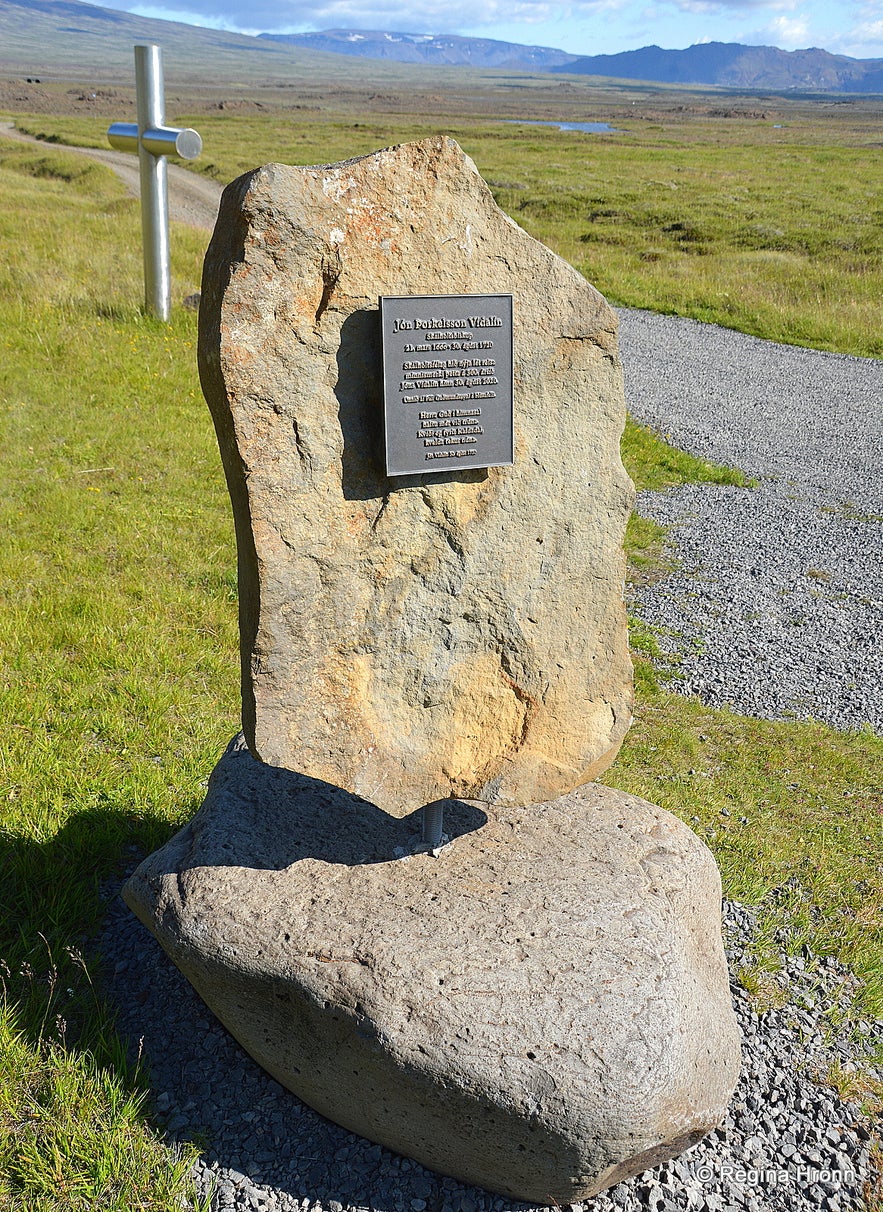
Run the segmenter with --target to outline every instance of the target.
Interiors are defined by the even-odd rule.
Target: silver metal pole
[[[134,46],[135,56],[138,123],[112,123],[107,133],[111,146],[122,151],[139,153],[140,188],[146,309],[165,322],[169,320],[171,301],[171,278],[167,168],[166,155],[176,155],[186,159],[195,159],[202,151],[202,140],[196,130],[164,127],[164,94],[161,49],[155,44],[138,44]]]
[[[171,283],[167,169],[165,156],[151,154],[144,145],[145,131],[164,127],[164,90],[161,48],[153,44],[134,46],[135,57],[141,200],[146,309],[165,322],[169,319],[171,303]]]

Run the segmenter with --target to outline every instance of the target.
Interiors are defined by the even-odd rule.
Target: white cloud
[[[714,41],[776,44],[790,49],[812,44],[859,57],[883,57],[883,21],[878,0],[567,0],[561,5],[545,0],[451,0],[446,4],[406,9],[399,0],[247,0],[164,0],[126,0],[98,0],[143,15],[247,33],[313,31],[333,28],[472,35],[579,50],[585,53],[630,49],[652,43],[669,46]]]
[[[443,6],[428,6],[424,14],[420,9],[404,10],[400,0],[327,0],[251,0],[246,4],[241,0],[187,0],[188,8],[178,7],[173,0],[166,6],[159,0],[140,3],[136,0],[103,0],[118,7],[141,15],[248,33],[313,31],[340,28],[417,33],[468,33],[482,29],[488,37],[507,37],[491,31],[505,26],[514,38],[513,27],[524,27],[524,40],[530,41],[530,27],[540,25],[560,27],[564,32],[573,24],[626,9],[632,0],[583,0],[564,6],[537,0],[452,0]]]
[[[673,0],[677,8],[682,11],[712,13],[731,15],[737,15],[742,12],[754,12],[765,9],[776,11],[789,10],[795,8],[795,0]]]
[[[127,11],[142,17],[196,25],[206,28],[239,33],[256,33],[261,31],[243,28],[241,21],[235,17],[224,17],[207,13],[202,13],[187,9],[178,9],[149,4],[125,5]]]
[[[835,49],[841,53],[858,58],[883,58],[883,19],[872,19],[863,21],[839,34],[833,39],[829,49]]]
[[[847,36],[854,42],[860,44],[864,43],[883,44],[883,19],[863,22],[849,31]]]
[[[427,6],[424,14],[419,8],[404,11],[399,0],[372,0],[370,7],[359,0],[321,0],[317,3],[309,3],[305,0],[275,5],[272,0],[263,0],[264,8],[277,8],[276,29],[282,17],[287,28],[312,29],[347,28],[416,32],[456,32],[463,29],[513,23],[527,25],[537,24],[559,19],[562,9],[543,0],[522,0],[509,4],[501,0],[451,0],[443,6]],[[578,6],[589,11],[602,7],[601,2]],[[237,6],[242,0],[222,0]]]
[[[810,39],[810,27],[808,21],[801,15],[790,17],[782,15],[776,18],[769,24],[768,29],[774,45],[778,46],[784,49],[794,49],[807,46]]]
[[[720,11],[721,5],[715,0],[677,0],[676,6],[678,11],[695,15],[703,15],[712,14]]]

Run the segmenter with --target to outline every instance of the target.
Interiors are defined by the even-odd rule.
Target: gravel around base
[[[275,1082],[248,1057],[213,1016],[114,891],[100,942],[107,972],[106,991],[118,1009],[118,1025],[135,1056],[140,1048],[151,1073],[152,1107],[169,1141],[200,1139],[208,1146],[193,1171],[201,1193],[212,1196],[212,1211],[347,1212],[370,1208],[382,1212],[521,1212],[530,1207],[441,1176],[328,1122]],[[866,1049],[883,1038],[883,1023],[858,1022],[856,1043],[828,1026],[824,1012],[848,1007],[856,979],[833,959],[817,960],[807,952],[782,960],[788,984],[787,1004],[759,1015],[736,980],[730,982],[743,1038],[743,1074],[723,1126],[677,1160],[609,1189],[584,1206],[594,1212],[694,1210],[706,1212],[854,1212],[863,1207],[862,1192],[874,1179],[870,1158],[870,1131],[854,1105],[842,1102],[834,1090],[813,1080],[833,1066],[868,1068]],[[724,919],[731,973],[737,972],[756,923],[751,909],[725,902]]]
[[[664,493],[641,493],[638,512],[669,527],[676,571],[635,594],[635,613],[658,630],[661,648],[679,658],[678,689],[716,707],[727,704],[740,712],[764,718],[815,718],[842,730],[869,727],[883,734],[883,362],[775,344],[695,321],[628,310],[620,312],[627,403],[633,418],[659,431],[673,445],[713,461],[737,467],[759,482],[749,489],[690,484]]]

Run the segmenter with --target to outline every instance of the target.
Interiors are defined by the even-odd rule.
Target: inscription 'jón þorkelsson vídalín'
[[[446,471],[453,468],[507,465],[513,463],[512,295],[488,296],[430,296],[384,297],[380,300],[383,342],[386,472],[391,475]]]

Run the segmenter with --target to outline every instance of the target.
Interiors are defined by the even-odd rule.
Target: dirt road
[[[211,231],[215,225],[222,188],[218,183],[199,176],[175,164],[168,163],[169,210],[171,220]],[[66,145],[48,144],[16,130],[11,121],[0,121],[0,136],[49,148],[61,149],[67,152],[84,155],[108,165],[122,179],[133,196],[139,196],[139,165],[137,155],[101,149],[70,147]]]

